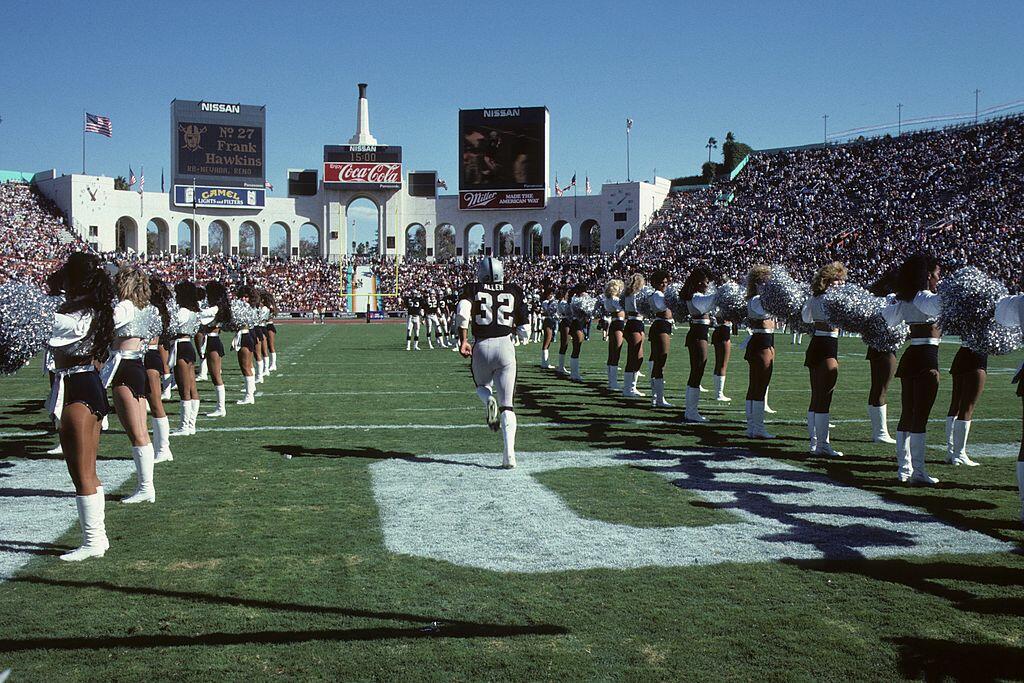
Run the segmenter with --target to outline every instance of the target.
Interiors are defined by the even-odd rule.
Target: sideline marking
[[[692,450],[640,452],[611,450],[519,453],[517,470],[497,470],[501,458],[496,453],[425,456],[420,460],[385,460],[370,464],[374,496],[380,510],[385,545],[389,551],[495,571],[524,573],[609,568],[665,567],[766,562],[784,559],[838,559],[1012,551],[1017,545],[951,526],[922,510],[887,501],[876,494],[834,482],[825,475],[735,449],[712,452]],[[634,465],[660,475],[743,519],[739,522],[697,527],[639,528],[582,518],[531,475],[535,473],[566,468]]]

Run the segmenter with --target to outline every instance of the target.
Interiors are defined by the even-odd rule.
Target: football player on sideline
[[[412,347],[415,351],[420,351],[419,342],[419,335],[424,306],[423,301],[418,290],[414,290],[409,294],[405,298],[407,313],[407,339],[406,350],[410,351]]]
[[[466,286],[458,302],[456,316],[458,329],[459,351],[463,357],[472,358],[471,369],[478,396],[485,405],[487,424],[494,431],[501,430],[504,442],[503,468],[510,469],[515,467],[515,440],[517,420],[513,407],[513,401],[517,369],[515,351],[511,339],[514,330],[522,341],[530,335],[527,305],[522,291],[516,284],[504,284],[502,262],[497,258],[485,257],[477,263],[478,282]],[[468,332],[471,325],[474,344],[469,343]]]

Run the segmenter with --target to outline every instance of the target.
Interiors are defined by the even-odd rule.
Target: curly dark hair
[[[910,256],[901,264],[895,278],[895,285],[894,290],[898,298],[903,301],[912,301],[919,292],[927,288],[929,275],[940,265],[936,256],[929,252],[919,252]]]
[[[95,254],[84,252],[74,252],[60,269],[46,279],[51,292],[54,288],[65,293],[65,300],[58,310],[62,313],[71,313],[91,310],[93,317],[89,333],[93,341],[92,354],[95,359],[104,362],[109,354],[109,348],[114,339],[114,329],[113,308],[116,292],[112,282],[99,257]]]
[[[231,315],[230,302],[227,289],[220,281],[212,280],[206,283],[206,292],[209,305],[218,307],[218,311],[213,322],[213,326],[222,325],[231,319]]]
[[[191,310],[198,313],[200,309],[198,289],[195,284],[189,281],[183,281],[176,284],[174,288],[175,296],[179,307]]]
[[[695,294],[699,293],[697,287],[701,282],[711,282],[714,276],[711,270],[707,267],[703,265],[697,265],[689,274],[686,278],[680,291],[679,295],[680,301],[689,301]]]
[[[670,275],[667,270],[661,269],[655,269],[651,275],[650,284],[656,289],[663,283],[669,279]]]
[[[249,285],[242,285],[235,290],[235,298],[245,299],[253,308],[258,308],[261,304],[262,301],[259,293],[257,289]]]

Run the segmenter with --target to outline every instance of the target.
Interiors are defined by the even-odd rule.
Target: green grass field
[[[540,345],[520,346],[517,396],[519,469],[508,472],[458,466],[458,490],[495,491],[530,476],[580,518],[651,533],[739,527],[746,514],[628,460],[606,468],[572,463],[530,475],[531,453],[609,451],[658,457],[656,451],[747,449],[820,482],[829,480],[935,517],[952,532],[972,532],[1006,543],[1010,551],[980,554],[897,552],[883,559],[835,557],[533,572],[504,572],[388,551],[375,473],[424,471],[454,462],[500,463],[500,436],[487,430],[465,360],[447,350],[404,352],[404,328],[396,325],[280,326],[279,375],[266,380],[256,406],[234,406],[240,374],[230,367],[228,418],[200,418],[198,437],[172,439],[175,461],[156,466],[157,503],[123,506],[111,499],[132,491],[134,477],[108,496],[106,525],[112,546],[105,557],[67,566],[52,555],[79,542],[77,524],[0,586],[0,669],[13,668],[11,682],[65,680],[499,680],[763,680],[1022,679],[1024,673],[1024,540],[1012,457],[981,457],[978,469],[945,466],[942,451],[929,450],[930,471],[943,482],[932,490],[897,485],[892,448],[866,443],[867,366],[861,341],[843,338],[833,442],[847,457],[831,461],[805,454],[807,381],[801,348],[781,336],[771,395],[773,442],[748,442],[742,423],[747,368],[736,350],[726,390],[732,406],[701,402],[709,426],[680,426],[681,407],[660,411],[603,392],[605,348],[598,335],[582,351],[586,384],[574,385],[536,367]],[[0,381],[0,462],[45,458],[49,436],[17,436],[47,428],[41,408],[47,385],[35,366]],[[1016,456],[1022,407],[1008,382],[1021,354],[995,359],[970,438],[975,451]],[[669,399],[680,406],[688,361],[678,331],[666,375]],[[101,440],[103,458],[129,458],[127,443],[117,427]],[[421,501],[423,521],[446,506],[430,487],[406,492]],[[476,527],[471,513],[460,520],[481,545],[504,530]],[[945,415],[951,382],[945,374],[933,418]],[[20,502],[0,478],[0,512]],[[817,513],[799,510],[801,476],[794,476],[793,517]],[[212,384],[200,383],[204,414],[212,405]],[[843,544],[857,548],[860,526],[850,524]],[[942,442],[943,424],[931,424],[929,443]],[[945,370],[956,347],[943,344],[939,356]],[[485,495],[477,512],[491,515]],[[173,426],[179,407],[169,402]]]

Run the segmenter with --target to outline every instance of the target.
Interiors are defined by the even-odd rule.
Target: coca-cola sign
[[[545,192],[542,188],[537,190],[503,190],[481,191],[460,191],[459,196],[459,210],[493,210],[516,209],[542,209],[545,205]]]
[[[325,183],[335,183],[350,186],[355,185],[385,188],[397,188],[401,186],[402,180],[402,163],[374,162],[325,162],[323,178]]]

